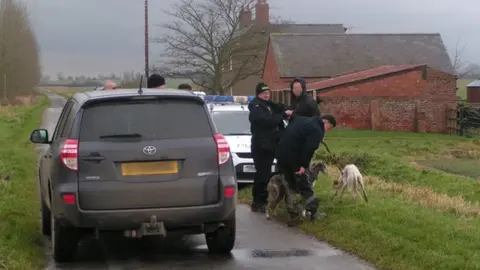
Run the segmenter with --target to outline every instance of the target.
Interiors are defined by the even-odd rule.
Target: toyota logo
[[[156,152],[156,148],[153,146],[147,146],[143,148],[143,153],[146,155],[154,155]]]

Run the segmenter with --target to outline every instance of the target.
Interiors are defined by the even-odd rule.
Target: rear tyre
[[[51,212],[50,210],[46,205],[42,197],[41,202],[41,222],[42,234],[45,236],[51,236]]]
[[[51,233],[52,251],[52,255],[53,259],[57,262],[65,262],[73,260],[76,252],[79,239],[79,235],[77,229],[71,226],[61,223],[58,219],[51,215]]]
[[[210,253],[217,254],[225,254],[230,253],[233,248],[235,244],[236,234],[236,222],[235,213],[228,219],[224,223],[225,227],[220,228],[213,232],[205,234],[207,246]]]

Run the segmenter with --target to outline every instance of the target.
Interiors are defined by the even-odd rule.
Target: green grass
[[[415,134],[388,132],[356,131],[337,130],[328,134],[325,140],[334,154],[329,156],[321,145],[316,154],[316,159],[338,164],[354,163],[359,166],[366,179],[369,203],[359,202],[353,204],[350,193],[346,192],[342,201],[332,199],[332,180],[337,173],[332,166],[331,175],[319,177],[316,188],[323,210],[327,212],[328,219],[313,224],[306,222],[300,225],[300,229],[332,244],[355,254],[375,264],[380,269],[480,269],[480,254],[477,247],[480,242],[480,205],[480,183],[475,179],[465,176],[440,171],[417,168],[411,165],[411,161],[419,159],[429,161],[448,157],[462,165],[462,160],[451,157],[451,150],[464,151],[480,150],[480,147],[476,141],[464,138],[438,134]],[[248,202],[250,198],[250,189],[245,189],[240,192],[241,201]],[[278,218],[283,222],[286,218],[285,211],[281,211]],[[463,161],[478,162],[480,155]]]
[[[438,159],[417,161],[419,164],[453,174],[462,175],[478,179],[480,178],[480,159],[467,159],[445,158],[440,158]]]
[[[33,146],[29,141],[30,132],[39,126],[42,112],[48,104],[48,100],[43,96],[36,105],[1,108],[0,113],[0,174],[1,178],[0,183],[0,269],[18,270],[37,269],[41,268],[44,262],[44,257],[42,243],[42,237],[39,231],[39,219],[40,207],[38,201],[36,178],[36,168],[37,156]],[[7,181],[2,179],[7,175],[12,178]]]
[[[466,86],[474,80],[470,79],[458,79],[457,82],[457,96],[458,96],[465,100],[467,97],[466,90]]]
[[[93,87],[49,87],[51,88],[45,87],[47,88],[43,88],[43,91],[49,91],[55,93],[68,99],[68,98],[72,97],[75,93],[88,91],[92,91],[93,89]]]

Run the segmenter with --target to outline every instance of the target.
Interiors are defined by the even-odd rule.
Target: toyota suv
[[[237,192],[235,172],[228,143],[222,134],[218,133],[203,100],[190,92],[181,90],[126,89],[85,92],[76,94],[66,102],[52,136],[44,129],[33,130],[30,139],[33,143],[49,145],[39,162],[38,175],[40,185],[43,234],[51,237],[54,260],[67,261],[74,258],[79,240],[88,233],[96,235],[103,231],[120,231],[127,237],[137,238],[152,235],[164,235],[173,231],[188,234],[205,234],[209,251],[213,253],[229,253],[234,246],[236,230],[235,211]]]

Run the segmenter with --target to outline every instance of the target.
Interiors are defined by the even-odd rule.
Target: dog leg
[[[276,200],[277,202],[280,193],[278,187],[274,184],[273,183],[269,183],[267,187],[268,193],[268,202],[266,210],[266,219],[271,219],[272,215],[274,215],[276,204]]]
[[[346,186],[345,182],[344,185],[343,183],[339,193],[339,199],[341,199],[344,193]]]
[[[352,179],[355,181],[352,181],[351,193],[352,195],[353,202],[356,202],[356,197],[358,190],[357,186],[357,182],[356,179]]]
[[[362,196],[364,198],[365,202],[368,202],[368,200],[364,184],[363,179],[364,178],[360,176],[358,180],[359,182],[359,186],[360,184],[362,194],[359,195]]]

